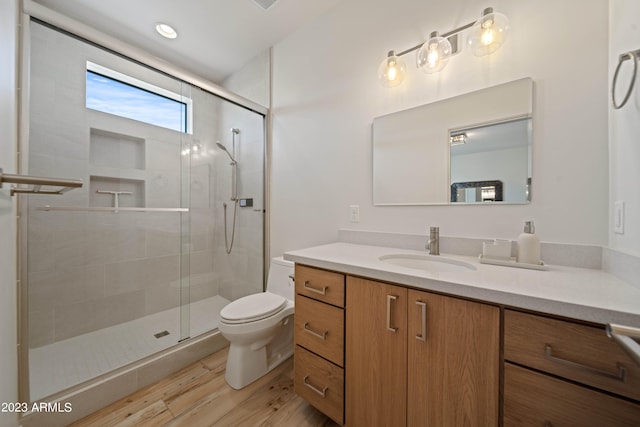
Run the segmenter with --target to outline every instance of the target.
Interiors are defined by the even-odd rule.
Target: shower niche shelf
[[[122,170],[145,170],[145,139],[131,136],[94,128],[90,129],[90,163],[95,166],[114,168]]]
[[[145,207],[145,184],[144,180],[140,180],[100,176],[90,176],[90,198],[89,203],[90,207],[127,208],[132,208]]]

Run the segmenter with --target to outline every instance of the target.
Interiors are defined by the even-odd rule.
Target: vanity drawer
[[[344,309],[325,304],[300,295],[296,295],[295,305],[294,328],[295,344],[302,346],[340,366],[344,366]]]
[[[510,361],[618,394],[640,401],[640,368],[624,351],[617,343],[607,337],[604,327],[600,328],[505,309],[504,332],[504,359]]]
[[[611,426],[640,426],[640,405],[596,391],[523,368],[505,362],[504,403],[504,427],[549,426],[555,427],[568,426],[594,427]]]
[[[296,346],[294,356],[294,388],[296,393],[339,424],[343,424],[344,412],[344,370],[299,346]]]
[[[296,293],[307,296],[307,297],[340,307],[344,307],[345,295],[345,276],[342,274],[319,269],[296,264],[295,267],[295,283]]]

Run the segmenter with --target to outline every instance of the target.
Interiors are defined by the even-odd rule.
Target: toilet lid
[[[227,323],[245,323],[262,319],[270,316],[283,309],[286,304],[286,298],[269,292],[263,292],[246,296],[234,301],[227,305],[221,310],[220,315],[222,320]]]

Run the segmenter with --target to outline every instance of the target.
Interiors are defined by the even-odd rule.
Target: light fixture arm
[[[442,34],[439,34],[440,37],[447,38],[463,31],[475,25],[478,21],[478,19],[467,24],[461,26]],[[408,53],[418,50],[426,42],[424,41],[419,44],[403,51],[396,53],[396,56],[402,56]],[[484,9],[482,15],[483,17],[493,12],[493,7],[489,7]],[[457,51],[457,47],[455,50]]]
[[[476,24],[477,20],[456,28],[448,32],[442,34],[438,34],[439,36],[444,38],[448,38],[469,28]],[[415,51],[422,47],[426,41],[424,41],[410,48],[400,52],[394,54],[399,57],[404,55]],[[453,53],[456,53],[458,51],[457,46],[457,42]],[[485,11],[488,9],[493,9],[488,7]]]

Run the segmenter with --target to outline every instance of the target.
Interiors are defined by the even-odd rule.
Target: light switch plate
[[[349,208],[349,221],[355,223],[359,222],[359,205],[350,205]]]

